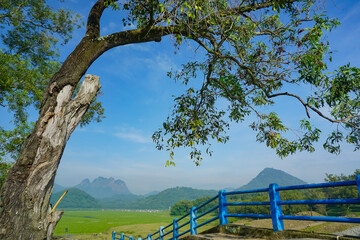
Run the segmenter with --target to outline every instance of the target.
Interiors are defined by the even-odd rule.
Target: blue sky
[[[100,98],[105,109],[106,118],[100,123],[93,123],[84,128],[78,127],[70,138],[61,161],[55,181],[60,185],[69,186],[77,184],[85,178],[93,179],[99,176],[121,179],[126,182],[131,192],[138,194],[178,186],[186,186],[205,189],[219,189],[229,187],[238,187],[245,184],[266,167],[271,167],[285,171],[308,182],[322,182],[326,173],[347,174],[353,173],[356,168],[360,168],[360,152],[354,152],[351,146],[343,145],[342,153],[338,156],[329,154],[319,145],[314,153],[299,153],[281,160],[274,151],[255,141],[255,133],[248,127],[250,120],[238,125],[232,124],[229,134],[230,140],[225,144],[213,145],[214,153],[212,157],[206,156],[198,168],[187,155],[188,151],[179,150],[175,156],[176,167],[164,167],[169,155],[164,151],[157,151],[151,139],[152,133],[160,127],[167,116],[171,112],[172,96],[180,93],[185,88],[167,77],[166,73],[172,69],[178,69],[182,63],[194,58],[194,51],[188,46],[184,46],[175,54],[171,39],[167,38],[160,43],[149,43],[125,46],[108,51],[94,63],[87,73],[100,76],[103,94]],[[338,50],[334,55],[334,65],[341,65],[349,62],[360,67],[360,49],[359,45],[360,33],[360,1],[335,1],[327,1],[329,16],[339,18],[342,25],[327,35],[333,50]],[[306,116],[302,107],[296,101],[279,102],[280,114],[292,125]],[[105,35],[123,29],[120,15],[116,12],[106,11],[102,20],[101,33]],[[84,21],[94,1],[74,0],[63,3],[83,16]],[[82,28],[75,32],[71,41],[61,49],[61,55],[64,59],[77,44],[86,30]],[[312,120],[326,128],[333,126],[312,114]],[[7,124],[8,117],[2,111],[3,117],[0,124]],[[37,118],[35,113],[32,117]]]

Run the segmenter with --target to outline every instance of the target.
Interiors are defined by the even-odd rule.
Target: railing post
[[[112,234],[112,240],[115,240],[115,231],[113,231]]]
[[[356,177],[356,182],[358,190],[359,197],[360,199],[360,174],[357,174]]]
[[[273,226],[273,230],[276,231],[280,231],[284,230],[283,218],[282,220],[280,217],[281,215],[282,217],[282,210],[281,205],[278,204],[278,201],[282,201],[281,200],[279,191],[277,191],[278,186],[275,182],[275,184],[270,184],[269,189],[270,205],[271,209],[271,213]]]
[[[159,240],[163,240],[164,231],[164,227],[162,225],[159,230]]]
[[[228,224],[228,220],[226,216],[224,216],[228,213],[227,210],[227,206],[225,204],[227,203],[227,199],[225,194],[225,190],[221,190],[219,193],[219,218],[220,226]]]
[[[124,240],[124,233],[121,233],[121,240]]]
[[[197,230],[196,228],[197,224],[196,217],[197,216],[196,211],[196,207],[191,207],[190,218],[190,229],[191,235],[195,235],[197,234]]]
[[[148,234],[147,239],[148,240],[152,240],[151,234]]]
[[[177,223],[178,219],[176,218],[174,219],[173,220],[173,240],[178,240],[179,231],[178,226],[178,221]]]

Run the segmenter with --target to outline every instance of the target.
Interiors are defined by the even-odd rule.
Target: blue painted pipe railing
[[[351,181],[335,182],[315,184],[311,184],[291,186],[280,187],[276,184],[271,184],[268,188],[240,191],[227,192],[224,190],[220,191],[219,194],[213,197],[199,206],[191,208],[190,212],[186,214],[178,219],[175,218],[172,223],[164,227],[161,226],[158,231],[151,234],[144,238],[138,238],[138,240],[177,240],[182,236],[188,233],[192,235],[197,234],[197,229],[205,225],[218,219],[220,225],[224,225],[228,224],[228,218],[231,217],[241,218],[245,217],[250,218],[268,218],[272,219],[273,227],[273,231],[280,231],[284,230],[283,219],[292,220],[321,221],[332,222],[360,223],[360,218],[334,217],[302,216],[297,216],[283,215],[281,205],[288,205],[321,204],[360,204],[360,175],[356,175],[356,181]],[[300,200],[282,201],[280,195],[280,191],[295,190],[317,188],[340,187],[342,186],[357,186],[359,197],[356,199],[342,199]],[[245,206],[248,205],[270,205],[271,214],[229,214],[227,208],[229,206]],[[258,202],[241,202],[227,203],[227,195],[235,195],[253,193],[259,193],[262,192],[268,192],[270,201]],[[212,218],[198,225],[198,219],[216,210],[219,209],[219,214]],[[112,240],[133,240],[132,236],[127,236],[123,234],[119,234],[114,231],[112,234]],[[213,207],[199,215],[197,214],[199,210],[218,199],[219,203],[217,206]],[[188,216],[190,219],[180,225],[180,221],[186,219]],[[187,230],[180,232],[180,230],[186,226],[189,226]],[[166,229],[172,229],[169,231]]]

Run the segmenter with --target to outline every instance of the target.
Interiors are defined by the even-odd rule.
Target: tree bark
[[[51,207],[49,202],[53,187],[54,180],[58,165],[67,141],[74,130],[87,110],[94,97],[100,88],[99,77],[91,75],[86,75],[79,92],[72,100],[71,97],[73,93],[74,87],[70,85],[65,85],[57,95],[56,100],[56,106],[53,111],[48,111],[39,119],[31,136],[26,140],[20,157],[11,170],[8,177],[5,182],[2,191],[2,210],[0,220],[0,239],[51,239],[55,226],[60,219],[63,212],[59,211],[51,212]]]

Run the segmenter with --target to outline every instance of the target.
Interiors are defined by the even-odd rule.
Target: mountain
[[[158,194],[160,192],[158,191],[154,190],[156,191],[152,191],[143,195],[145,197],[146,197]]]
[[[195,189],[187,187],[177,187],[173,188],[169,188],[154,195],[146,196],[148,197],[137,195],[119,195],[104,199],[99,200],[102,208],[113,209],[154,209],[159,210],[164,209],[168,209],[174,204],[181,200],[193,200],[197,199],[201,197],[210,196],[216,195],[218,191],[212,190],[203,190]]]
[[[177,187],[173,188],[169,188],[155,195],[152,195],[142,199],[136,201],[129,205],[129,208],[136,209],[168,209],[177,202],[181,200],[194,200],[201,197],[212,196],[216,195],[218,191],[214,190],[203,190],[195,189],[187,187]]]
[[[71,208],[80,208],[84,209],[84,208],[88,209],[93,208],[99,208],[101,207],[98,201],[94,198],[85,192],[76,188],[70,188],[57,207],[58,209]],[[53,194],[52,195],[50,201],[52,205],[53,207],[61,196],[62,196],[63,192],[58,192]]]
[[[261,171],[258,175],[247,184],[237,189],[238,190],[246,190],[263,188],[267,188],[272,183],[276,183],[280,186],[284,186],[297,185],[306,184],[306,182],[285,172],[284,171],[271,168],[265,168],[265,169]]]
[[[133,208],[131,206],[135,201],[146,197],[139,195],[130,194],[126,195],[121,194],[119,195],[115,195],[111,197],[107,198],[104,198],[99,200],[102,207],[102,208],[111,209],[129,209]]]
[[[74,187],[80,189],[94,197],[98,199],[111,197],[115,195],[127,195],[132,194],[128,189],[125,182],[121,180],[116,180],[113,178],[109,178],[99,177],[90,182],[90,180],[89,179],[85,179],[79,184]]]

